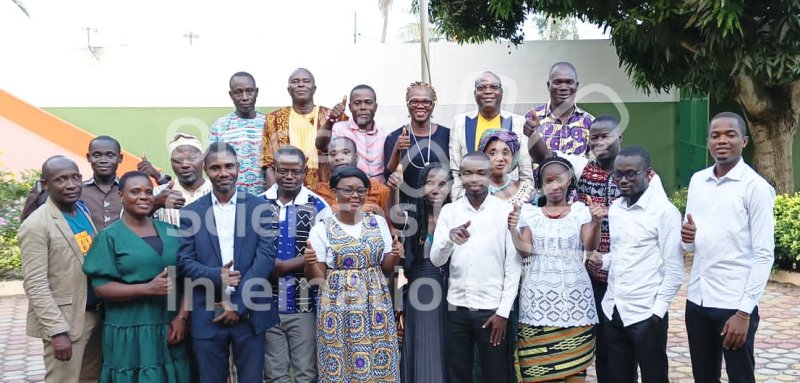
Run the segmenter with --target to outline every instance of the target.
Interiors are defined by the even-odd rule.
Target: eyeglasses
[[[497,91],[501,89],[502,88],[501,84],[495,84],[497,83],[493,84],[481,84],[476,86],[475,88],[478,92],[482,92],[487,90],[488,89],[492,90],[493,91]]]
[[[425,99],[421,100],[411,99],[413,100],[408,100],[407,105],[410,107],[416,107],[420,106],[429,107],[433,105],[433,101],[429,99]]]
[[[636,178],[639,174],[641,174],[644,170],[635,171],[631,170],[624,172],[616,171],[616,170],[611,173],[612,177],[616,180],[620,180],[624,177],[628,180],[632,180]]]
[[[337,188],[335,189],[341,192],[345,195],[348,196],[352,196],[354,192],[355,193],[360,197],[362,197],[366,195],[369,189],[365,188],[353,188],[350,187],[346,188]]]
[[[281,176],[285,176],[291,173],[294,177],[298,177],[302,176],[305,172],[305,170],[303,169],[290,170],[281,168],[276,170],[276,173]]]

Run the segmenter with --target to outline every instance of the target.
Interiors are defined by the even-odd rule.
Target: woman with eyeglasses
[[[601,222],[605,213],[602,206],[589,202],[588,206],[580,202],[571,203],[567,197],[576,186],[577,181],[572,164],[564,158],[553,156],[542,162],[536,180],[544,195],[537,201],[537,205],[525,204],[517,216],[509,218],[509,225],[515,245],[523,258],[523,268],[519,296],[519,328],[517,334],[515,363],[519,382],[541,382],[550,381],[583,382],[586,377],[586,370],[593,360],[595,341],[593,328],[599,322],[589,276],[583,264],[584,251],[592,252],[599,244]]]
[[[190,364],[190,344],[187,340],[189,312],[181,290],[175,281],[180,279],[168,273],[168,267],[176,267],[179,242],[176,227],[149,217],[154,198],[152,182],[145,173],[134,171],[124,174],[119,181],[119,193],[124,214],[121,218],[107,227],[96,236],[83,264],[83,272],[90,277],[95,294],[104,300],[103,359],[100,382],[122,383],[126,382],[175,383],[195,381]]]
[[[518,207],[530,202],[535,187],[530,180],[514,180],[509,175],[518,167],[520,160],[520,151],[521,147],[519,137],[512,131],[500,129],[494,129],[485,131],[479,142],[479,151],[484,152],[490,159],[492,164],[489,191],[493,195]]]
[[[305,253],[305,274],[308,279],[323,280],[318,297],[317,320],[317,354],[319,382],[379,381],[384,382],[399,382],[399,353],[393,307],[385,275],[392,274],[404,250],[396,236],[393,240],[387,222],[381,217],[363,210],[370,181],[364,172],[353,166],[343,166],[334,170],[330,180],[339,208],[333,217],[322,220],[311,229]]]
[[[420,172],[426,166],[433,163],[449,164],[449,146],[450,129],[432,122],[432,114],[436,104],[437,98],[435,90],[428,84],[423,82],[414,82],[407,88],[406,99],[410,122],[388,135],[384,144],[385,176],[388,184],[397,181],[390,176],[401,163],[403,167],[402,185],[389,185],[399,189],[400,193],[399,199],[401,203],[408,203],[413,205],[421,195]]]

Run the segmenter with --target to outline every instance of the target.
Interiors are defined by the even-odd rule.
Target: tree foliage
[[[779,192],[795,191],[792,162],[792,146],[800,114],[800,0],[687,0],[683,1],[513,0],[430,0],[430,19],[441,27],[442,31],[459,42],[478,43],[490,40],[505,40],[518,45],[524,38],[522,25],[529,13],[544,13],[551,17],[574,17],[603,27],[610,37],[622,66],[637,87],[646,92],[665,92],[675,88],[691,94],[709,94],[715,100],[730,99],[739,103],[750,126],[755,147],[755,163],[757,170],[774,185]]]
[[[540,12],[556,17],[576,17],[607,29],[622,64],[636,85],[647,91],[663,92],[675,87],[689,91],[725,97],[737,88],[737,76],[745,75],[768,86],[785,85],[800,80],[800,1],[792,0],[758,1],[739,0],[637,1],[553,0],[431,0],[431,18],[444,32],[462,42],[481,42],[500,39],[519,44],[524,38],[522,24],[529,13]]]

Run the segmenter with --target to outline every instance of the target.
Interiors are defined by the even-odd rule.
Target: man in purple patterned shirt
[[[575,102],[575,96],[579,83],[576,69],[570,62],[557,62],[551,67],[547,84],[550,97],[550,102],[534,106],[526,115],[525,133],[528,137],[534,130],[538,130],[543,137],[548,149],[564,153],[584,156],[588,157],[590,152],[588,143],[589,139],[589,132],[594,116],[579,108]]]

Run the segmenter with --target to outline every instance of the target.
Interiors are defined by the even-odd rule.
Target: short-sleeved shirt
[[[251,119],[240,118],[235,112],[231,113],[215,121],[210,128],[210,142],[225,142],[231,144],[237,153],[237,158],[240,164],[240,170],[237,182],[237,187],[242,188],[254,195],[262,194],[266,189],[266,180],[261,167],[263,130],[265,123],[265,114],[256,111],[256,117]]]
[[[552,114],[550,103],[537,105],[533,108],[525,115],[526,119],[531,119],[535,112],[541,124],[541,132],[545,143],[548,149],[568,154],[581,155],[588,157],[590,153],[589,142],[589,130],[594,119],[592,115],[575,105],[574,110],[567,119],[566,121],[562,121]]]
[[[316,253],[319,262],[325,262],[329,268],[335,268],[333,253],[329,254],[326,250],[330,245],[324,222],[330,219],[340,226],[346,233],[355,238],[361,238],[363,224],[362,220],[357,220],[356,224],[352,225],[343,223],[333,216],[315,225],[311,230],[309,237],[310,242]],[[381,234],[385,248],[384,249],[384,255],[391,252],[392,237],[386,220],[382,217],[375,215],[371,217],[375,219]]]
[[[386,132],[381,130],[375,122],[372,130],[368,132],[361,131],[354,121],[352,120],[337,122],[332,128],[331,138],[342,137],[348,138],[355,142],[358,159],[357,167],[366,173],[370,179],[383,183],[385,182],[384,171],[384,144],[387,136]]]

